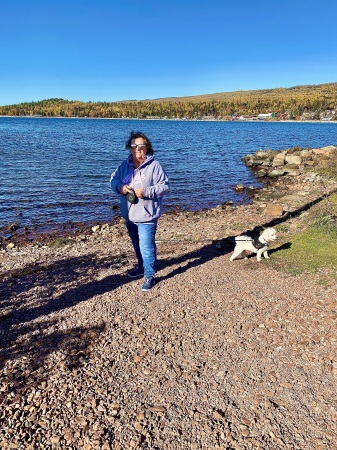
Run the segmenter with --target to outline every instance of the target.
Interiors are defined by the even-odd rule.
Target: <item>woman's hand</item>
[[[140,189],[136,189],[135,192],[136,196],[139,198],[143,199],[144,197],[144,188],[138,188]]]
[[[144,197],[144,188],[140,188],[135,190],[135,193],[137,197],[143,199]],[[120,192],[124,195],[128,194],[132,189],[127,185],[123,185]]]
[[[128,194],[129,191],[130,193],[130,189],[128,185],[123,185],[120,191],[122,195],[123,194],[124,195]]]

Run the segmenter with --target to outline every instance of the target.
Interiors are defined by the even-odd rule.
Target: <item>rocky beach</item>
[[[156,286],[149,292],[141,292],[142,280],[130,280],[126,274],[136,261],[122,220],[118,219],[112,224],[102,224],[76,234],[26,242],[15,237],[3,242],[0,252],[1,273],[0,350],[0,397],[1,411],[0,446],[4,449],[92,449],[211,450],[278,449],[325,450],[337,448],[337,419],[336,288],[334,283],[323,285],[319,282],[320,273],[294,275],[283,271],[273,263],[273,254],[291,239],[291,235],[305,226],[307,212],[311,205],[336,189],[336,183],[325,181],[312,170],[321,156],[329,158],[330,150],[307,153],[279,156],[256,154],[246,159],[258,170],[265,170],[264,187],[253,194],[250,205],[223,204],[214,209],[195,212],[175,211],[160,218],[157,236],[159,263]],[[234,237],[248,230],[287,223],[287,231],[279,227],[279,238],[271,247],[270,260],[257,263],[255,258],[228,261],[234,246]]]

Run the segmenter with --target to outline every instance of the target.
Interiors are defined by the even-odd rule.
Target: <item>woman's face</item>
[[[146,153],[147,153],[147,148],[146,141],[141,137],[139,137],[131,140],[131,152],[133,160],[134,161],[140,163],[144,161]]]

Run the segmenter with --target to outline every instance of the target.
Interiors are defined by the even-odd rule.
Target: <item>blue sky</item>
[[[71,100],[94,101],[111,101],[193,95],[244,90],[284,87],[307,84],[317,84],[337,81],[337,36],[336,31],[337,1],[287,0],[230,0],[119,0],[0,0],[1,24],[0,51],[0,105],[34,101],[56,97]]]

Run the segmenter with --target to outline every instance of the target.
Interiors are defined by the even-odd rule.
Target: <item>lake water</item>
[[[0,228],[14,222],[24,226],[37,226],[47,230],[65,223],[79,223],[110,222],[116,213],[112,207],[118,205],[118,197],[112,193],[109,182],[111,173],[128,154],[125,143],[131,130],[142,130],[152,141],[156,157],[165,169],[170,179],[171,191],[165,200],[166,211],[179,206],[187,210],[197,210],[216,206],[224,201],[245,202],[249,199],[235,192],[234,186],[239,183],[260,187],[259,183],[241,160],[243,156],[261,149],[279,150],[296,146],[307,147],[319,147],[327,145],[337,145],[337,123],[222,122],[128,120],[19,118],[1,117],[0,122]]]

